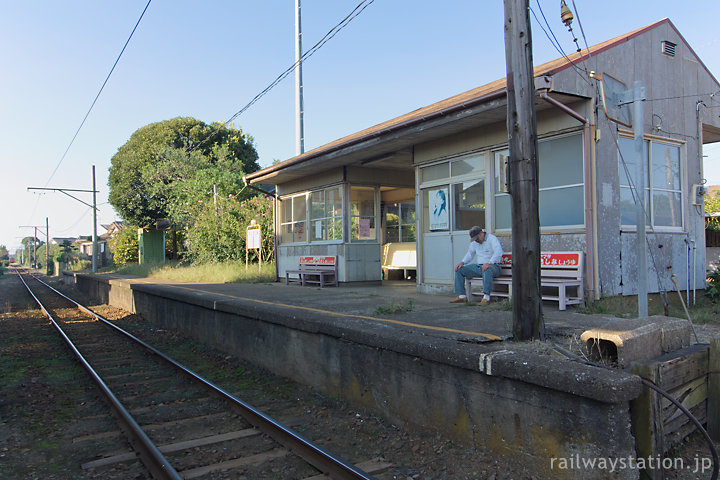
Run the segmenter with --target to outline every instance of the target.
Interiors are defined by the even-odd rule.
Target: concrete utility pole
[[[92,249],[92,272],[95,273],[97,272],[98,243],[97,240],[97,223],[96,192],[97,194],[96,186],[95,167],[93,164],[92,169],[92,184],[93,206],[93,233],[92,240],[93,244]]]
[[[304,151],[304,127],[303,118],[304,114],[303,93],[302,66],[302,39],[301,16],[301,0],[295,0],[295,63],[297,64],[295,78],[295,95],[296,117],[296,155],[301,155]]]
[[[49,234],[49,220],[47,216],[46,218],[46,263],[45,274],[47,275],[48,273],[50,264],[49,263],[49,251],[50,247]]]
[[[516,340],[526,340],[543,337],[543,328],[540,275],[539,193],[538,186],[537,138],[534,82],[532,56],[532,44],[529,13],[529,0],[504,0],[508,114],[507,123],[509,142],[509,161],[508,168],[511,199],[512,225],[512,244],[513,334]]]

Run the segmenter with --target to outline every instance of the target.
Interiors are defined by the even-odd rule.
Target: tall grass
[[[132,264],[103,271],[139,277],[154,278],[177,281],[204,283],[262,283],[275,281],[275,268],[273,263],[264,263],[259,270],[257,264],[250,264],[246,271],[245,262],[206,263],[202,264],[183,264],[175,262],[170,262],[163,265],[153,264]]]
[[[634,317],[637,313],[637,296],[618,296],[609,297],[590,303],[586,306],[576,308],[579,313],[625,317]],[[703,290],[697,290],[695,297],[696,301],[693,305],[693,296],[691,291],[689,304],[687,304],[686,291],[682,291],[683,298],[689,311],[693,323],[717,323],[720,319],[720,302],[716,302],[704,295]],[[679,318],[688,318],[677,291],[667,292],[668,307],[668,316]],[[665,315],[665,302],[661,294],[648,294],[648,309],[649,315]]]

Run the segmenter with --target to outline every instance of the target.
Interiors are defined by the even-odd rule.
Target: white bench
[[[388,278],[387,272],[390,270],[403,270],[403,278],[408,279],[408,270],[417,270],[416,246],[415,242],[401,242],[399,243],[387,243],[382,246],[382,268],[385,274],[384,278]]]
[[[584,303],[583,252],[548,252],[541,254],[541,277],[542,299],[559,301],[559,310],[565,310],[567,305]],[[512,294],[512,254],[503,254],[501,262],[501,274],[493,280],[493,291],[491,295],[510,298]],[[472,301],[472,288],[473,284],[482,286],[482,277],[466,278],[466,292],[468,301]],[[547,290],[556,290],[547,294]],[[497,289],[504,286],[504,289]]]
[[[286,284],[295,283],[299,283],[303,286],[308,285],[319,285],[321,288],[327,285],[338,286],[338,278],[337,257],[333,256],[302,256],[299,260],[299,268],[295,270],[286,270]]]

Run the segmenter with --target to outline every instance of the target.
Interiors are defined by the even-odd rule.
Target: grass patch
[[[577,313],[597,315],[604,315],[629,318],[637,316],[637,296],[615,296],[601,299],[576,308]],[[692,305],[692,292],[690,296],[689,306],[685,297],[685,292],[682,292],[690,317],[694,323],[715,323],[720,322],[720,304],[711,300],[701,290],[696,293],[696,303]],[[681,318],[688,318],[685,310],[677,292],[668,292],[666,296],[668,301],[667,314],[672,317]],[[648,295],[648,309],[649,315],[666,315],[665,301],[662,295],[657,293]]]
[[[377,307],[374,312],[376,315],[405,313],[413,311],[414,307],[414,303],[412,299],[408,299],[405,304],[401,304],[395,303],[395,299],[392,299],[389,305],[382,305]]]
[[[114,273],[139,277],[154,278],[177,281],[205,283],[261,283],[274,282],[276,275],[274,263],[265,263],[259,270],[257,264],[248,266],[247,271],[244,263],[238,262],[195,264],[187,264],[175,262],[169,262],[163,265],[155,264],[133,264],[103,270],[103,272]]]

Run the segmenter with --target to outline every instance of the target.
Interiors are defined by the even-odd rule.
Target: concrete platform
[[[636,453],[628,405],[642,393],[640,378],[626,371],[598,368],[568,359],[539,342],[518,343],[509,341],[513,314],[494,305],[486,307],[449,303],[450,297],[418,293],[414,283],[394,282],[371,286],[358,285],[321,288],[279,284],[194,284],[104,275],[73,274],[65,278],[96,299],[141,314],[160,327],[178,329],[193,337],[279,374],[365,406],[396,422],[407,422],[440,431],[463,442],[488,448],[499,455],[520,456],[542,478],[608,478],[606,471],[559,470],[552,458],[590,457],[597,458],[631,458]],[[621,321],[612,317],[580,315],[548,303],[544,306],[546,329],[550,337],[580,336],[583,331]],[[637,478],[638,471],[615,472],[613,478]]]

